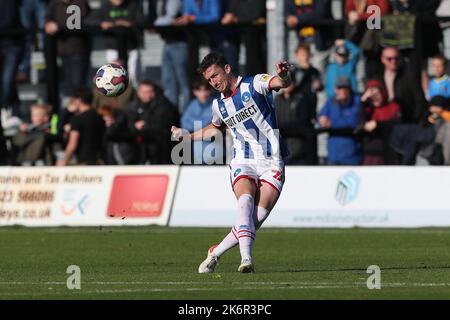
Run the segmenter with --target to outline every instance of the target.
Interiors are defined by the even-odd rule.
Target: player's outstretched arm
[[[215,136],[221,132],[223,128],[219,128],[212,124],[212,123],[207,126],[201,129],[191,133],[190,134],[187,130],[173,126],[171,127],[172,137],[174,139],[179,141],[184,140],[204,140],[202,139],[208,140]]]
[[[271,80],[270,85],[270,89],[276,91],[280,89],[288,87],[291,83],[291,77],[289,71],[292,65],[289,62],[285,61],[280,61],[275,65],[277,76]]]

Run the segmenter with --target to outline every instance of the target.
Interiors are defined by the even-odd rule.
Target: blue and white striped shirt
[[[276,76],[272,76],[265,74],[259,74],[253,77],[238,77],[236,89],[230,97],[225,97],[222,93],[221,98],[213,100],[212,111],[212,124],[219,127],[224,123],[231,131],[234,146],[233,159],[278,160],[282,160],[287,154],[287,149],[279,134],[273,102],[273,98],[270,87],[270,82]]]

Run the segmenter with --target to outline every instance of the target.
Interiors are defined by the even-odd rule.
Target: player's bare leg
[[[280,196],[280,192],[266,182],[262,181],[260,184],[258,191],[256,195],[255,204],[254,217],[256,230],[258,230],[267,218],[270,213],[277,202]]]

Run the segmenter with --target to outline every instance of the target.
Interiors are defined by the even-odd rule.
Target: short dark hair
[[[446,97],[439,95],[432,97],[429,102],[429,106],[438,106],[444,109],[448,110],[448,105],[449,101]]]
[[[193,90],[198,90],[204,87],[207,89],[211,89],[209,84],[207,80],[202,77],[196,78],[193,82],[192,86]]]
[[[439,53],[435,55],[431,58],[434,59],[436,59],[441,60],[444,66],[446,67],[448,65],[448,61],[445,56],[441,53]]]
[[[93,100],[93,94],[92,90],[87,87],[80,87],[75,89],[72,95],[72,97],[76,99],[80,99],[84,104],[91,105]]]
[[[222,54],[216,52],[212,52],[207,55],[204,58],[197,69],[198,73],[203,74],[209,67],[213,65],[217,65],[219,67],[224,68],[228,63],[226,59]]]
[[[308,43],[304,42],[300,43],[299,43],[296,48],[295,53],[296,53],[300,50],[305,50],[309,55],[311,52],[310,45]]]
[[[144,79],[140,81],[139,84],[140,85],[145,85],[155,87],[156,85],[157,84],[153,81],[148,79]]]
[[[149,79],[144,79],[139,82],[139,86],[145,85],[143,86],[149,86],[153,88],[157,94],[159,94],[163,92],[163,91],[159,85],[155,82]]]

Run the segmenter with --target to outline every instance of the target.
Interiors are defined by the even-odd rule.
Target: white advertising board
[[[286,182],[280,198],[273,211],[265,223],[264,227],[417,227],[450,226],[450,167],[364,167],[286,167]],[[228,167],[194,168],[190,167],[181,169],[176,196],[169,226],[200,226],[221,227],[230,226],[235,222],[237,205],[229,183]]]
[[[167,224],[170,212],[177,181],[179,166],[131,166],[127,167],[119,166],[86,166],[84,167],[6,167],[0,168],[0,226],[11,225],[38,226],[98,226]]]

